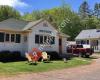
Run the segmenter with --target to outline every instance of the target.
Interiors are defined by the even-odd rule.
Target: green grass
[[[54,70],[67,68],[74,67],[82,65],[90,64],[91,62],[91,60],[90,59],[78,58],[74,58],[71,60],[67,60],[69,61],[65,63],[62,61],[51,61],[51,63],[47,63],[39,62],[38,65],[31,65],[27,64],[27,61],[17,62],[4,63],[0,62],[0,75],[11,75],[20,73],[33,72],[42,72]]]

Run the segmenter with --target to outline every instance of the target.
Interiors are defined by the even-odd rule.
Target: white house
[[[69,36],[59,32],[47,21],[43,19],[41,19],[37,21],[29,22],[21,20],[17,20],[12,18],[10,19],[5,20],[1,22],[0,23],[0,51],[8,50],[11,51],[20,51],[24,56],[25,52],[28,52],[32,50],[32,48],[41,48],[45,51],[55,51],[59,53],[66,53],[66,41]]]
[[[88,44],[93,48],[95,52],[100,52],[100,29],[90,29],[86,30],[82,30],[79,34],[75,39],[77,44]]]

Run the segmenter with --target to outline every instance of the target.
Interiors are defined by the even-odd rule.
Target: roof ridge
[[[93,30],[97,30],[95,29],[85,29],[83,30],[81,31]]]

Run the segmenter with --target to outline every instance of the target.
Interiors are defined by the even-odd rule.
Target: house
[[[92,47],[90,48],[93,48],[95,52],[100,52],[100,29],[90,29],[86,30],[82,30],[79,34],[75,39],[77,44],[88,44]]]
[[[12,19],[3,20],[5,21],[0,22],[0,51],[8,50],[11,51],[19,51],[23,54],[21,55],[24,56],[25,52],[28,52],[32,50],[32,48],[42,48],[42,50],[47,51],[55,51],[59,53],[66,53],[66,41],[69,36],[62,33],[61,33],[56,29],[46,20],[42,19],[35,21],[31,22],[20,20],[15,19],[11,18]]]

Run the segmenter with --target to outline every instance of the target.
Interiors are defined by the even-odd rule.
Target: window
[[[89,44],[89,40],[87,40],[87,44]]]
[[[47,36],[44,36],[44,43],[47,43]]]
[[[39,35],[35,35],[35,43],[39,44]]]
[[[0,33],[0,42],[4,42],[4,33]]]
[[[9,34],[5,34],[6,38],[5,36],[5,41],[10,41],[10,35]]]
[[[13,34],[11,34],[11,42],[14,42],[15,40],[15,35]]]
[[[100,32],[100,29],[97,29],[97,32]]]
[[[81,43],[82,44],[86,44],[86,41],[82,40]]]
[[[21,35],[20,34],[16,34],[16,43],[20,43],[21,41]]]
[[[51,44],[55,44],[55,37],[52,37],[52,39]]]
[[[40,44],[43,44],[43,36],[40,36]]]
[[[81,41],[76,41],[76,44],[81,44]]]
[[[55,44],[55,37],[47,36],[39,35],[35,35],[35,43],[40,44],[44,44],[48,43],[51,44]]]
[[[51,44],[55,44],[55,37],[51,36],[53,37],[48,37],[50,45]]]

